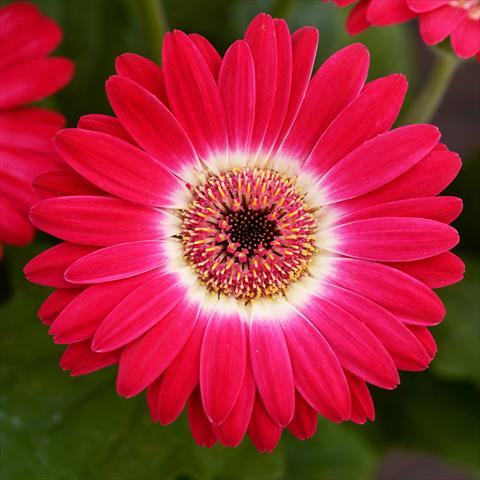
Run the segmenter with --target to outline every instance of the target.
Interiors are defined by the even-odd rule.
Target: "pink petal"
[[[331,123],[348,104],[357,97],[363,86],[367,75],[369,63],[369,54],[367,48],[360,44],[353,44],[335,53],[319,68],[310,83],[298,115],[281,149],[281,153],[290,157],[300,160],[306,159],[321,135]]]
[[[13,172],[2,172],[0,168],[0,188],[1,196],[11,201],[11,207],[18,211],[26,222],[26,216],[31,205],[39,200],[36,194],[32,189],[30,183],[25,179],[16,178],[10,174]],[[5,211],[9,209],[8,207],[4,207]],[[5,218],[3,223],[6,223]],[[8,231],[8,225],[6,228]]]
[[[26,245],[32,241],[34,236],[34,231],[26,216],[22,213],[5,197],[1,194],[0,199],[0,241],[9,244],[20,246]]]
[[[78,259],[94,251],[94,247],[79,245],[68,243],[62,243],[44,251],[29,262],[24,268],[24,273],[28,280],[41,285],[59,288],[76,287],[64,279],[64,274],[66,269],[74,262]]]
[[[336,304],[323,298],[313,297],[308,305],[300,307],[300,311],[310,320],[325,338],[336,354],[340,362],[345,369],[364,380],[377,386],[388,389],[395,388],[399,381],[398,372],[390,356],[378,339],[367,329],[361,321]]]
[[[370,23],[367,18],[367,13],[370,2],[370,0],[360,0],[350,12],[347,18],[346,27],[347,32],[351,35],[356,35],[360,33],[369,27]]]
[[[439,151],[437,150],[430,153],[414,166],[394,180],[379,188],[371,192],[351,200],[340,203],[335,206],[344,211],[349,211],[367,207],[372,205],[410,198],[414,198],[434,196],[443,191],[453,180],[460,170],[461,162],[459,156],[455,153],[447,151]]]
[[[2,14],[0,18],[0,39],[2,46],[2,54],[0,58],[0,67],[3,71],[12,65],[17,65],[32,59],[45,56],[55,49],[59,43],[62,37],[62,32],[58,25],[51,19],[41,14],[35,5],[23,3],[23,5],[10,4],[8,7],[2,8]],[[26,7],[31,7],[30,11],[23,10]],[[11,12],[5,11],[7,9]]]
[[[198,388],[190,395],[188,402],[188,419],[193,438],[199,446],[204,446],[208,448],[212,447],[216,442],[216,438],[211,425],[206,415],[202,403],[202,399]]]
[[[71,167],[98,187],[112,194],[133,202],[151,205],[171,206],[172,181],[175,177],[169,173],[167,169],[141,150],[132,145],[117,138],[100,132],[78,129],[67,129],[59,132],[54,139],[56,150]]]
[[[440,300],[433,291],[417,280],[393,268],[378,263],[346,258],[337,258],[326,276],[326,281],[330,282],[367,297],[384,307],[403,321],[409,323],[423,325],[434,325],[440,323],[445,315],[445,308]]]
[[[181,301],[152,328],[146,333],[129,344],[123,351],[120,361],[117,379],[117,393],[128,398],[136,395],[154,382],[171,363],[184,346],[192,332],[198,317],[199,311],[198,304]]]
[[[298,314],[292,314],[288,320],[282,323],[290,354],[296,388],[307,402],[323,415],[333,421],[338,422],[348,418],[350,414],[350,398],[344,374],[337,357],[327,342],[315,327],[306,319]]]
[[[214,79],[203,57],[191,39],[181,31],[175,31],[165,36],[163,51],[163,64],[167,93],[172,111],[189,134],[193,144],[199,156],[206,159],[217,153],[224,153],[227,149],[227,132],[224,112],[219,92]]]
[[[392,130],[378,136],[364,143],[331,168],[321,179],[318,184],[320,188],[324,189],[327,203],[333,203],[359,196],[382,186],[398,177],[416,164],[431,151],[440,138],[440,133],[436,127],[429,125],[411,125]]]
[[[83,256],[69,266],[65,273],[65,278],[70,282],[78,284],[88,283],[102,283],[129,277],[144,273],[162,265],[167,262],[165,250],[162,243],[157,241],[142,241],[132,243],[118,244],[95,251],[88,255]],[[115,259],[114,263],[111,259]]]
[[[361,424],[365,423],[368,419],[372,421],[375,419],[374,405],[366,383],[355,376],[346,372],[346,376],[351,394],[352,398],[352,413],[351,420],[356,423]]]
[[[273,421],[268,415],[259,395],[256,395],[248,431],[249,436],[256,449],[261,452],[269,452],[273,451],[281,437],[282,432],[282,428],[275,423]]]
[[[215,434],[222,444],[228,447],[234,447],[240,444],[247,431],[253,408],[255,397],[255,382],[247,350],[246,366],[243,384],[234,407],[228,417],[221,425],[213,426]]]
[[[2,150],[2,161],[0,164],[0,193],[2,201],[0,205],[2,216],[0,220],[2,227],[0,234],[6,235],[13,234],[20,230],[22,225],[15,226],[18,220],[28,223],[26,215],[31,204],[37,201],[38,197],[29,184],[29,180],[35,175],[35,171],[29,172],[29,165],[25,163],[15,170],[11,169],[9,165],[14,158],[9,158],[12,151]],[[17,150],[15,156],[21,161],[22,154],[21,150]]]
[[[52,324],[55,319],[64,308],[78,295],[82,292],[82,289],[57,289],[50,295],[47,298],[43,303],[38,312],[38,316],[42,323],[48,326]]]
[[[102,322],[96,332],[92,344],[92,350],[100,352],[110,351],[125,345],[134,340],[161,321],[177,304],[185,296],[185,287],[181,285],[175,275],[165,274],[145,283],[136,288],[121,301],[115,307]]]
[[[354,316],[373,333],[387,350],[398,369],[413,371],[424,370],[428,365],[429,359],[421,345],[404,324],[387,310],[369,299],[363,296],[342,288],[327,284],[322,282],[319,290],[322,297],[326,298]]]
[[[389,262],[421,260],[447,251],[454,247],[459,241],[459,237],[457,231],[449,225],[436,221],[420,218],[398,217],[381,217],[360,220],[330,228],[325,234],[334,238],[332,245],[326,246],[328,250],[344,255],[363,259]]]
[[[18,178],[13,171],[5,172],[0,167],[0,188],[1,196],[11,201],[11,206],[17,210],[25,217],[31,205],[37,201],[38,201],[38,197],[34,191],[33,192],[29,181],[25,178]],[[17,153],[21,154],[20,151]]]
[[[461,58],[469,58],[479,53],[480,51],[480,29],[479,27],[480,23],[478,19],[475,20],[467,17],[451,32],[451,41],[454,52]],[[478,8],[477,4],[476,8]]]
[[[157,64],[146,58],[132,53],[124,53],[116,58],[115,63],[115,69],[117,74],[133,81],[140,85],[161,101],[165,105],[167,105],[167,100],[163,75],[161,68]]]
[[[275,94],[277,82],[277,44],[275,26],[272,18],[268,14],[261,13],[254,18],[248,27],[245,34],[244,39],[250,47],[255,65],[256,104],[255,109],[255,117],[251,143],[251,148],[252,152],[257,152],[261,147],[270,120],[275,99]]]
[[[120,356],[120,352],[116,351],[105,353],[97,353],[92,351],[90,347],[90,341],[83,341],[85,342],[76,343],[69,345],[62,356],[60,362],[60,367],[64,370],[70,370],[70,375],[75,376],[88,374],[106,367],[117,363]]]
[[[153,422],[159,422],[159,417],[161,413],[161,406],[158,400],[159,398],[160,388],[163,377],[162,374],[158,379],[151,384],[147,389],[147,403],[150,413],[151,418]],[[174,419],[176,419],[178,415],[183,409],[185,403],[182,403],[180,411]],[[186,396],[190,395],[191,392]]]
[[[429,1],[421,0],[406,0],[407,6],[414,12],[418,13],[427,12],[438,8],[449,3],[450,0],[427,0]]]
[[[449,5],[445,5],[440,8],[432,10],[424,14],[419,17],[420,31],[422,38],[428,45],[434,45],[444,40],[453,30],[467,15],[466,11],[462,9],[453,7]]]
[[[131,137],[117,118],[111,116],[99,114],[91,114],[80,117],[77,127],[81,129],[102,132],[120,139],[135,145],[135,141]]]
[[[56,343],[72,343],[82,341],[92,337],[104,319],[114,308],[119,303],[134,289],[159,275],[159,271],[154,271],[136,277],[100,285],[95,285],[85,289],[75,296],[63,309],[58,315],[48,332],[53,335]]]
[[[2,175],[0,179],[2,183],[2,192],[7,194],[6,188],[8,187],[9,178],[19,181],[22,185],[28,187],[31,192],[30,185],[32,178],[36,175],[58,168],[63,163],[59,157],[52,151],[36,151],[15,147],[13,148],[2,148],[2,161],[0,164],[0,171]]]
[[[0,206],[0,213],[2,217],[0,220],[1,225],[0,236],[5,237],[6,244],[11,244],[19,246],[25,245],[33,240],[34,232],[28,218],[28,214],[30,206],[39,200],[37,194],[32,190],[31,185],[26,182],[12,178],[0,171],[0,200],[4,204]],[[12,241],[6,239],[13,234]],[[20,237],[15,240],[18,235]]]
[[[154,421],[159,421],[162,425],[166,425],[174,421],[182,411],[187,400],[194,389],[199,383],[199,371],[201,346],[205,329],[208,319],[207,315],[200,313],[193,331],[182,350],[167,368],[162,375],[160,379],[153,383],[148,390],[148,398],[151,415]]]
[[[305,163],[304,168],[313,167],[318,174],[324,174],[345,156],[366,141],[390,129],[398,115],[404,99],[407,88],[405,76],[396,74],[375,80],[367,85],[364,90],[331,124],[319,140]]]
[[[67,169],[69,170],[57,170],[42,174],[34,178],[33,183],[33,189],[45,198],[61,196],[84,195],[101,195],[107,193],[94,186],[73,170]]]
[[[464,262],[451,252],[446,252],[439,255],[418,261],[397,263],[389,263],[389,265],[402,271],[416,278],[431,288],[440,288],[448,286],[458,282],[463,279],[465,268]]]
[[[250,325],[250,348],[253,372],[258,390],[266,409],[273,421],[282,426],[288,425],[293,417],[295,406],[294,381],[288,348],[281,328],[275,319],[267,320],[252,318]]]
[[[64,87],[72,78],[74,67],[72,61],[62,58],[39,58],[21,63],[10,68],[2,72],[2,87],[0,91],[0,109],[5,109],[43,99],[49,96]]]
[[[437,351],[437,346],[434,338],[428,328],[422,326],[412,325],[407,326],[411,331],[417,338],[422,344],[430,357],[430,361],[433,359]]]
[[[165,237],[161,224],[163,215],[160,211],[147,207],[133,204],[114,198],[90,196],[73,196],[52,198],[39,202],[33,206],[30,212],[30,220],[34,225],[48,233],[64,240],[75,243],[99,246],[107,246],[119,243],[158,239]]]
[[[0,34],[3,41],[8,34],[17,33],[23,29],[27,23],[29,26],[40,19],[41,15],[36,5],[28,2],[14,2],[5,6],[0,9],[0,26],[1,24]]]
[[[390,0],[386,2],[383,0],[371,0],[367,13],[367,19],[372,25],[381,26],[405,22],[414,18],[418,15],[409,9],[405,1],[406,0]]]
[[[206,38],[201,35],[195,33],[188,35],[198,49],[203,57],[211,72],[214,79],[217,80],[222,60],[219,54],[215,48]]]
[[[295,32],[291,37],[292,47],[292,77],[290,99],[282,128],[277,140],[277,143],[274,149],[275,152],[290,130],[293,123],[296,118],[299,111],[309,84],[312,71],[315,59],[319,35],[317,29],[312,27],[303,27]]]
[[[462,200],[456,197],[426,197],[400,200],[386,203],[382,203],[351,212],[337,219],[335,223],[348,223],[353,221],[375,217],[410,217],[425,218],[445,223],[450,223],[456,219],[460,214],[462,210],[463,204]]]
[[[40,124],[51,129],[58,129],[64,126],[66,122],[65,117],[60,113],[52,110],[48,110],[43,108],[33,106],[31,107],[21,107],[4,113],[11,117],[18,115],[18,120],[22,119],[30,123],[35,124],[40,128]]]
[[[442,143],[439,143],[434,147],[433,152],[444,151],[442,152],[449,151],[447,146],[446,145]]]
[[[197,157],[192,145],[185,131],[168,109],[147,90],[134,82],[125,78],[114,76],[109,79],[106,85],[108,97],[114,111],[122,123],[138,144],[160,164],[167,169],[177,172],[186,165],[191,166],[197,162]]]
[[[22,107],[5,111],[0,111],[0,123],[2,130],[0,141],[2,148],[25,148],[31,151],[44,152],[49,154],[53,154],[53,146],[51,140],[55,133],[64,126],[65,120],[62,115],[55,112],[33,107]]]
[[[239,151],[248,152],[253,127],[255,108],[255,73],[252,55],[249,47],[244,41],[238,40],[228,49],[224,57],[219,75],[218,86],[224,107],[229,137],[229,148],[231,152]]]
[[[27,150],[23,150],[18,148],[2,148],[2,162],[0,166],[2,192],[6,195],[10,195],[8,190],[6,190],[9,186],[9,181],[13,180],[19,184],[22,188],[28,187],[32,177],[47,170],[55,168],[55,164],[51,160],[48,153],[42,152],[31,152]],[[10,197],[16,198],[15,194]]]
[[[27,218],[29,207],[38,200],[36,193],[32,191],[31,185],[25,179],[15,178],[10,173],[5,173],[0,166],[0,193],[3,205],[0,205],[2,217],[0,220],[2,227],[0,234],[6,238],[12,234],[14,239],[19,234],[21,239],[25,234],[25,240],[16,240],[6,242],[21,245],[24,243],[14,243],[18,241],[29,243],[33,237],[33,232]],[[2,150],[2,157],[4,152]]]
[[[228,314],[217,311],[212,314],[207,326],[203,338],[200,362],[200,385],[205,412],[212,423],[217,425],[224,422],[232,410],[238,397],[244,379],[246,356],[246,344],[244,320],[239,317],[237,313]]]
[[[301,440],[305,440],[312,437],[315,433],[318,421],[318,414],[303,398],[296,390],[295,395],[295,413],[290,424],[288,426],[289,431],[294,435]]]
[[[292,45],[291,38],[287,23],[282,19],[274,19],[274,25],[276,37],[277,65],[275,95],[272,109],[269,121],[263,142],[262,149],[265,155],[269,155],[276,142],[281,129],[283,125],[289,104],[292,84]]]

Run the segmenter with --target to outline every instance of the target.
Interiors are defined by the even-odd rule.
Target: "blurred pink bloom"
[[[34,231],[28,219],[28,212],[31,205],[39,199],[31,186],[33,178],[40,173],[58,168],[62,163],[54,151],[51,141],[54,134],[64,126],[64,119],[60,114],[37,107],[27,107],[23,105],[46,98],[65,86],[71,79],[73,72],[73,64],[67,59],[47,56],[60,42],[62,33],[57,24],[47,17],[41,14],[33,4],[20,2],[11,4],[0,9],[0,156],[0,250],[2,243],[20,246],[32,242]]]
[[[57,288],[38,312],[56,343],[68,345],[60,364],[73,375],[85,374],[118,363],[117,392],[131,398],[146,389],[152,418],[164,425],[174,421],[187,403],[191,430],[198,445],[238,445],[247,432],[259,451],[274,450],[285,427],[302,440],[314,434],[319,414],[337,423],[348,419],[361,424],[375,415],[367,383],[391,390],[399,383],[398,370],[417,371],[427,368],[437,349],[428,328],[442,321],[446,310],[432,289],[456,283],[463,277],[463,263],[449,250],[459,242],[456,230],[449,226],[463,208],[459,198],[439,196],[459,172],[460,158],[440,143],[440,132],[432,125],[411,125],[391,130],[408,89],[404,76],[395,74],[366,83],[370,55],[362,44],[353,44],[332,55],[311,78],[318,40],[317,30],[305,26],[291,35],[285,22],[262,13],[251,22],[243,40],[236,41],[222,58],[205,38],[176,31],[165,36],[162,68],[134,53],[117,58],[117,74],[108,80],[106,89],[115,117],[91,114],[81,118],[77,129],[62,130],[55,138],[56,149],[72,170],[45,174],[36,179],[34,186],[48,198],[32,206],[30,217],[35,226],[65,241],[31,260],[24,273],[33,282]]]
[[[370,26],[383,26],[405,22],[418,17],[422,39],[429,45],[436,45],[450,36],[453,50],[460,58],[469,58],[476,55],[480,60],[480,0],[330,0],[341,7],[356,3],[349,15],[346,27],[348,32],[352,35],[358,34]]]

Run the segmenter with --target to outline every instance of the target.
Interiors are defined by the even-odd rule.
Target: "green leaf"
[[[349,38],[347,43],[360,42],[366,45],[369,49],[371,56],[369,79],[373,79],[395,73],[402,73],[406,75],[410,85],[415,84],[416,79],[415,70],[413,63],[414,40],[410,30],[413,26],[410,24],[400,24],[380,28],[372,27],[357,36]]]
[[[439,293],[446,306],[447,314],[445,319],[438,327],[434,328],[433,332],[438,344],[438,352],[437,357],[433,363],[432,368],[435,373],[443,377],[452,379],[472,381],[480,387],[480,347],[479,343],[480,333],[480,262],[472,257],[464,258],[466,266],[465,278],[462,282],[442,290]]]
[[[455,226],[459,232],[461,237],[461,246],[463,251],[470,252],[470,256],[476,255],[478,260],[480,240],[480,223],[478,220],[478,215],[480,208],[480,201],[478,185],[478,180],[480,177],[480,150],[477,150],[470,155],[463,155],[463,161],[462,168],[454,182],[448,188],[445,192],[445,195],[451,195],[460,197],[463,200],[464,208],[461,215],[455,222]],[[476,298],[478,306],[478,294],[471,299],[470,303]],[[467,264],[467,276],[469,269]],[[472,139],[473,143],[476,140]]]
[[[468,469],[477,474],[480,473],[478,450],[480,439],[480,417],[478,408],[479,400],[478,390],[473,385],[466,383],[443,381],[429,372],[423,373],[402,373],[401,378],[402,382],[396,391],[377,390],[373,392],[377,411],[375,423],[366,425],[363,433],[370,438],[375,440],[381,448],[391,449],[400,447],[407,450],[437,455],[446,462]]]
[[[362,426],[347,424],[338,425],[320,418],[316,436],[302,443],[290,435],[287,441],[288,447],[286,451],[287,469],[286,480],[306,479],[325,480],[362,480],[370,477],[378,459],[369,441],[362,437]]]
[[[114,74],[114,65],[115,57],[127,51],[146,54],[145,42],[134,3],[128,0],[110,0],[106,1],[90,0],[75,1],[53,0],[37,0],[36,2],[40,10],[57,21],[63,29],[64,37],[56,53],[72,60],[76,66],[74,78],[69,85],[55,96],[57,107],[65,114],[70,125],[74,125],[81,115],[89,113],[111,113],[105,93],[104,83],[110,75]]]

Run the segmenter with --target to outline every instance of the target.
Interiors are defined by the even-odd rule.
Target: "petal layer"
[[[337,258],[326,276],[327,281],[343,287],[365,296],[389,310],[403,321],[409,323],[423,325],[435,325],[442,321],[445,315],[445,309],[439,298],[426,285],[396,269],[378,263],[361,260],[344,258]]]
[[[257,320],[253,318],[250,327],[250,347],[253,370],[257,387],[267,411],[272,419],[281,426],[289,425],[294,413],[295,405],[294,383],[291,364],[287,345],[281,328],[275,320],[267,321]]]
[[[117,379],[117,393],[128,398],[136,395],[155,381],[170,364],[183,347],[191,334],[197,320],[200,308],[197,304],[181,301],[151,329],[145,334],[128,345],[124,350],[121,357]]]
[[[176,305],[185,294],[185,288],[179,284],[178,279],[169,274],[165,274],[146,283],[135,289],[120,302],[103,321],[97,330],[92,343],[92,349],[99,352],[111,351],[123,346],[135,339],[162,320]]]
[[[35,204],[30,211],[30,220],[38,228],[61,239],[75,243],[99,246],[107,246],[119,243],[159,239],[165,236],[162,227],[163,213],[148,207],[132,204],[116,198],[92,196],[69,196],[48,199]]]
[[[246,358],[246,340],[245,325],[236,312],[230,314],[214,311],[209,321],[203,338],[200,362],[200,384],[203,402],[207,416],[213,424],[222,424],[233,409],[243,383]]]
[[[458,243],[459,237],[455,229],[443,223],[422,218],[396,217],[379,217],[355,221],[334,227],[324,233],[334,240],[325,248],[340,254],[363,259],[388,262],[421,260],[448,251]]]
[[[151,205],[171,206],[172,202],[171,195],[172,187],[171,183],[175,178],[166,168],[139,149],[129,143],[112,136],[100,132],[78,129],[66,129],[58,133],[53,141],[58,152],[71,167],[98,187],[119,197],[137,203]]]
[[[162,265],[167,262],[166,255],[163,244],[157,241],[142,241],[115,245],[98,250],[87,255],[83,256],[71,264],[65,273],[65,278],[70,282],[77,284],[86,284],[107,282],[129,277],[144,273]]]
[[[333,203],[359,196],[380,187],[398,177],[416,164],[431,151],[438,142],[440,134],[436,127],[429,125],[412,125],[395,129],[378,136],[363,144],[344,158],[329,170],[321,179],[318,186],[325,191],[325,203]]]

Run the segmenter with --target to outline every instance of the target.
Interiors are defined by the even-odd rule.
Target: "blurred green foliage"
[[[438,340],[439,353],[430,371],[420,374],[402,374],[402,383],[398,390],[390,392],[373,389],[377,413],[376,422],[363,426],[348,424],[337,425],[320,420],[316,437],[305,442],[297,441],[287,431],[274,454],[258,454],[247,439],[237,450],[217,446],[210,450],[197,447],[191,438],[185,417],[167,427],[151,424],[144,396],[126,401],[115,394],[113,369],[74,379],[57,368],[62,347],[53,345],[35,314],[48,291],[24,281],[21,269],[27,261],[46,247],[48,239],[40,235],[35,245],[25,249],[7,249],[1,273],[3,283],[0,310],[0,367],[1,477],[7,479],[121,479],[201,479],[356,480],[373,478],[379,460],[391,449],[398,446],[416,451],[433,453],[474,473],[479,473],[479,416],[477,411],[479,395],[479,265],[477,249],[479,242],[477,197],[480,159],[470,162],[451,190],[455,194],[468,199],[468,206],[458,224],[468,250],[466,281],[440,293],[447,306],[447,320],[432,331]],[[135,0],[37,0],[40,10],[56,19],[64,28],[64,40],[58,52],[76,61],[77,70],[73,82],[49,103],[66,115],[69,125],[74,125],[81,114],[110,112],[104,91],[104,81],[114,73],[114,57],[126,51],[149,55],[139,18]],[[251,18],[260,11],[269,11],[273,2],[261,0],[165,0],[170,27],[206,35],[222,53],[234,39],[242,35]],[[417,79],[411,25],[400,25],[381,29],[371,29],[355,39],[368,45],[372,56],[371,79],[394,72],[404,72],[414,86]],[[321,32],[318,62],[351,41],[344,31],[345,11],[315,0],[293,2],[288,14],[290,28],[294,30],[306,24],[317,26]]]

